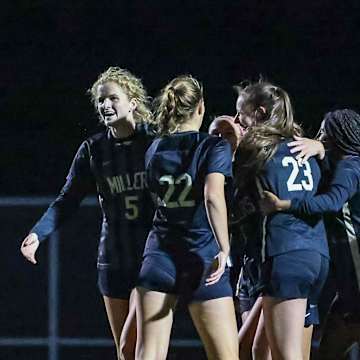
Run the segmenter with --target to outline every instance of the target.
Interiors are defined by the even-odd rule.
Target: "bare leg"
[[[124,299],[112,298],[105,296],[103,296],[105,306],[107,315],[110,325],[112,333],[115,342],[118,358],[120,355],[120,339],[121,335],[129,310],[129,301]]]
[[[310,360],[311,347],[312,335],[313,331],[313,327],[312,325],[308,327],[304,327],[303,336],[303,343],[302,347],[303,351],[303,360]]]
[[[138,287],[136,291],[137,338],[136,353],[136,360],[165,360],[167,355],[169,345],[171,329],[173,321],[173,314],[176,302],[176,297],[169,294],[153,291]]]
[[[136,298],[135,300],[136,292],[133,288],[129,301],[129,309],[127,317],[121,333],[119,346],[120,350],[119,359],[122,360],[135,360],[136,336]]]
[[[303,360],[302,349],[302,340],[307,299],[300,299],[284,300],[266,296],[263,299],[263,306],[266,332],[273,358],[277,360]]]
[[[189,309],[191,316],[204,345],[208,360],[239,360],[239,347],[237,335],[237,327],[233,299],[230,297],[225,297],[197,303],[193,303],[189,305]]]
[[[243,313],[242,316],[242,325],[239,331],[238,337],[239,341],[240,349],[240,358],[243,360],[247,360],[247,359],[251,360],[251,356],[254,337],[256,332],[259,316],[261,311],[261,307],[262,299],[260,296],[256,301],[251,310]]]
[[[271,360],[271,353],[269,343],[267,339],[265,328],[264,317],[263,311],[261,311],[261,312],[257,326],[256,332],[254,338],[253,344],[252,351],[253,360]]]

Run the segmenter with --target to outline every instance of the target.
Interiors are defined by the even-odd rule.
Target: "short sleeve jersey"
[[[195,251],[210,244],[217,246],[207,216],[204,200],[204,189],[206,176],[211,173],[221,173],[227,178],[232,177],[232,157],[230,144],[220,138],[203,133],[192,131],[177,133],[156,139],[146,153],[146,167],[149,190],[150,190],[156,203],[156,210],[153,225],[153,232],[156,236],[156,240],[148,242],[145,253],[156,251],[157,246],[184,247],[191,251]]]

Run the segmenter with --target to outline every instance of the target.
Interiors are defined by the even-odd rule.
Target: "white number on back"
[[[283,158],[282,163],[283,167],[287,167],[292,164],[292,170],[290,175],[287,181],[287,185],[288,191],[303,191],[301,190],[310,191],[313,189],[313,179],[310,165],[308,161],[306,161],[299,165],[298,161],[292,157],[288,156]],[[306,180],[301,180],[300,184],[295,182],[295,181],[299,173],[301,167],[303,174],[306,178]],[[305,165],[305,169],[303,168]]]
[[[170,175],[164,175],[159,179],[159,183],[163,185],[168,185],[168,188],[162,200],[160,200],[162,205],[169,208],[184,207],[192,207],[196,204],[194,200],[188,200],[187,197],[192,188],[192,179],[190,175],[185,173],[174,179],[174,176]],[[184,184],[182,190],[179,195],[177,200],[175,199],[171,200],[171,198],[175,192],[175,188],[183,183]]]

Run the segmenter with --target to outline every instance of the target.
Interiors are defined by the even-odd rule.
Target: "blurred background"
[[[356,1],[335,2],[320,0],[296,2],[274,1],[214,1],[210,0],[176,1],[114,1],[22,0],[1,2],[0,65],[0,104],[1,126],[0,158],[1,168],[0,205],[2,253],[0,285],[0,360],[115,359],[115,354],[101,299],[96,286],[96,256],[100,219],[96,201],[90,198],[81,208],[77,216],[39,250],[39,264],[33,267],[20,256],[19,247],[21,241],[62,186],[75,151],[84,138],[100,130],[96,115],[86,92],[101,71],[112,65],[127,68],[141,78],[153,97],[170,78],[183,73],[190,73],[203,82],[206,102],[205,130],[213,117],[222,114],[234,114],[236,95],[231,86],[244,80],[257,80],[260,74],[287,90],[294,104],[297,122],[302,123],[308,135],[314,135],[325,112],[338,108],[349,107],[359,111],[360,104],[358,86],[360,67],[360,3]],[[180,306],[174,330],[169,359],[202,359],[204,354],[185,310]]]

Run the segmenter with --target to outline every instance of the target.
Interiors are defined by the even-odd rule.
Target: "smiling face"
[[[127,121],[133,119],[132,115],[136,105],[135,101],[133,99],[129,99],[127,95],[123,90],[117,83],[113,82],[106,82],[97,86],[96,103],[96,107],[101,119],[106,126],[112,127],[116,127],[122,123],[123,121]]]
[[[250,128],[256,125],[256,119],[254,111],[251,109],[250,105],[245,103],[243,96],[239,96],[236,103],[236,110],[237,112],[234,119],[235,124],[238,124],[244,132],[248,131]]]

